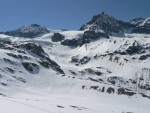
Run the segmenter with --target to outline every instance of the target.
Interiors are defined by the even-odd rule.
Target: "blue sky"
[[[128,20],[137,17],[150,17],[150,0],[0,0],[0,31],[3,31],[15,29],[22,26],[31,24],[35,23],[54,29],[66,28],[67,29],[79,29],[81,25],[85,23],[90,20],[93,16],[102,12],[103,11],[117,18],[118,19]]]

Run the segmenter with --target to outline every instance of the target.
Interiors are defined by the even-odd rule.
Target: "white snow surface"
[[[0,50],[0,71],[3,77],[0,79],[0,83],[7,83],[9,86],[0,85],[0,93],[7,95],[5,96],[0,96],[0,105],[1,107],[0,112],[3,113],[150,113],[150,99],[145,98],[138,94],[139,92],[133,96],[128,96],[115,94],[102,93],[87,87],[91,87],[89,86],[112,87],[116,90],[118,86],[103,83],[95,82],[86,79],[89,77],[97,78],[97,77],[105,79],[107,77],[115,76],[119,77],[123,77],[125,79],[134,79],[136,74],[139,76],[144,72],[146,77],[148,73],[142,71],[143,68],[150,68],[150,59],[142,60],[137,60],[141,55],[117,55],[113,57],[111,62],[108,56],[104,57],[100,57],[96,59],[92,59],[96,55],[103,55],[107,53],[107,51],[112,52],[116,50],[123,51],[132,45],[137,43],[142,46],[146,46],[150,45],[150,35],[140,34],[126,34],[125,38],[112,37],[109,39],[103,39],[87,44],[87,50],[85,45],[73,49],[69,47],[61,45],[60,42],[55,43],[51,41],[51,37],[54,33],[50,33],[34,39],[30,39],[14,37],[4,35],[0,35],[0,40],[6,40],[18,43],[23,43],[34,42],[40,45],[53,61],[57,62],[64,71],[66,76],[57,75],[52,69],[46,69],[41,66],[39,73],[34,75],[27,72],[19,62],[22,61],[9,56],[5,53],[13,53],[18,54],[17,52],[3,49]],[[83,31],[60,31],[59,33],[65,36],[65,39],[71,39],[76,38],[83,35]],[[81,59],[85,56],[92,58],[88,63],[83,65],[75,66],[75,64],[70,62],[72,56],[77,56]],[[89,68],[97,70],[96,66],[97,67],[103,67],[99,70],[104,73],[102,76],[90,75],[92,74],[81,75],[79,71]],[[7,58],[17,63],[13,66],[3,61],[3,58]],[[17,81],[11,76],[22,77],[28,82],[24,83],[19,82],[21,81]],[[12,67],[15,71],[15,73],[10,73],[3,69],[6,67]],[[37,63],[37,59],[29,54],[27,56],[31,57],[30,63],[31,62]],[[76,72],[77,74],[76,76],[71,74],[69,70]],[[84,84],[88,89],[81,89]],[[115,61],[115,57],[119,57],[119,61]],[[135,90],[135,86],[131,86],[131,90]],[[107,70],[111,71],[112,73],[108,75]],[[150,95],[148,90],[145,94]],[[122,85],[122,87],[128,87],[130,86]],[[128,58],[128,62],[124,61]],[[19,73],[20,70],[23,73]],[[134,56],[135,60],[132,59]],[[144,53],[141,54],[144,55]]]

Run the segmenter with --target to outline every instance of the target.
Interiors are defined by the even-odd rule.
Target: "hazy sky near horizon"
[[[0,31],[12,30],[18,28],[22,26],[36,23],[53,29],[59,29],[63,28],[68,29],[79,29],[81,25],[85,24],[88,21],[95,15],[99,14],[103,11],[113,16],[118,19],[127,20],[138,17],[150,17],[150,0],[0,0]]]

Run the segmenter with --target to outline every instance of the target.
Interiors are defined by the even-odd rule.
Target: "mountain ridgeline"
[[[109,36],[118,36],[125,37],[123,36],[127,33],[133,33],[146,34],[150,34],[150,18],[145,18],[147,19],[141,18],[136,18],[129,21],[125,21],[119,20],[109,15],[104,12],[102,12],[102,13],[95,16],[88,22],[80,27],[80,30],[85,32],[84,33],[82,36],[81,36],[77,38],[69,40],[70,39],[65,40],[63,35],[62,35],[58,33],[54,30],[50,30],[49,28],[44,27],[37,24],[33,24],[26,26],[20,28],[15,30],[3,32],[0,32],[2,34],[8,35],[11,36],[20,37],[31,38],[35,38],[44,35],[44,34],[56,32],[51,40],[55,42],[60,41],[62,42],[62,45],[73,47],[82,46],[83,44],[103,38],[109,38]],[[61,30],[59,31],[63,31],[65,30]]]
[[[150,18],[145,19],[143,18],[138,18],[125,22],[121,20],[118,20],[111,16],[110,16],[107,14],[103,12],[102,13],[97,15],[92,18],[92,20],[91,20],[85,24],[86,25],[81,26],[80,30],[100,31],[98,30],[100,30],[110,35],[113,35],[113,33],[121,33],[119,32],[128,33],[138,33],[149,34],[150,32]]]

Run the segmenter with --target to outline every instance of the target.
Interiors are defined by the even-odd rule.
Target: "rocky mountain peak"
[[[117,20],[113,17],[108,15],[107,13],[103,12],[102,13],[97,15],[93,16],[92,20],[87,23],[87,24],[98,23],[102,22],[100,23],[105,22],[110,21],[108,22],[113,21]]]
[[[103,31],[108,34],[111,35],[113,34],[111,33],[118,33],[124,30],[124,29],[128,29],[133,27],[133,25],[128,22],[124,22],[115,18],[112,16],[111,16],[104,12],[102,12],[102,13],[95,16],[93,16],[93,17],[90,21],[85,24],[86,25],[81,26],[80,30],[87,30],[94,31],[99,29],[99,30]]]

